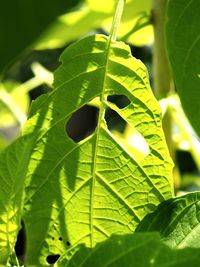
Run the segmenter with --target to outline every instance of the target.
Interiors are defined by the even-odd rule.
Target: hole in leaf
[[[61,237],[59,237],[59,241],[63,241],[63,238]]]
[[[120,109],[122,109],[128,106],[130,103],[131,102],[127,96],[123,95],[111,95],[107,97],[107,100],[112,103],[113,103]]]
[[[26,243],[25,229],[23,221],[21,223],[21,228],[18,234],[17,239],[15,246],[15,252],[17,257],[21,264],[25,263],[24,262],[25,251]]]
[[[138,132],[136,128],[133,127],[128,123],[115,111],[108,108],[106,111],[105,118],[108,128],[111,132],[117,142],[129,153],[130,153],[137,162],[141,162],[150,152],[149,146],[144,137]]]
[[[107,108],[105,114],[105,119],[109,130],[112,131],[117,131],[121,133],[123,133],[123,132],[125,129],[127,123],[126,122],[118,113],[110,108]]]
[[[59,259],[60,255],[58,254],[54,255],[50,255],[46,257],[46,259],[47,263],[52,264],[57,263],[55,262]]]
[[[71,246],[70,242],[68,241],[66,242],[67,246]]]
[[[84,139],[90,135],[94,132],[97,125],[98,112],[98,108],[97,108],[93,106],[85,105],[75,112],[74,112],[72,116],[67,123],[66,127],[66,131],[68,135],[74,142],[78,142]]]

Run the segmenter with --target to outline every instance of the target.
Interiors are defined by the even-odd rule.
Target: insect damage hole
[[[66,241],[66,244],[68,247],[72,245],[71,244],[69,241]]]
[[[147,142],[140,132],[138,132],[136,128],[131,126],[131,125],[124,120],[117,112],[109,108],[108,107],[105,114],[105,118],[107,125],[108,128],[115,139],[128,153],[132,155],[132,156],[137,162],[141,162],[150,152],[149,146]]]
[[[60,255],[58,254],[54,255],[48,255],[46,258],[47,263],[49,264],[53,264],[57,262],[60,257]]]
[[[107,97],[107,101],[113,103],[120,109],[122,109],[128,106],[130,103],[131,102],[127,96],[123,95],[111,95]]]
[[[23,220],[21,223],[21,228],[18,234],[17,239],[15,246],[15,252],[18,259],[23,263],[24,261],[25,249],[26,245],[26,241],[25,228]]]
[[[66,131],[69,137],[75,142],[79,142],[89,136],[94,132],[97,125],[98,113],[99,109],[93,106],[87,105],[85,105],[72,114],[71,118],[69,120],[66,125]]]
[[[117,112],[110,108],[107,108],[105,114],[105,118],[108,128],[111,132],[116,132],[116,131],[122,134],[124,131],[127,124],[126,122]]]

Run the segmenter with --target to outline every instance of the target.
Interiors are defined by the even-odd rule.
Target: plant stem
[[[117,34],[121,19],[122,15],[125,2],[125,0],[118,0],[118,1],[115,13],[113,20],[111,29],[110,34],[110,39],[113,41],[115,41],[117,37]]]
[[[154,28],[154,38],[155,38],[153,54],[153,60],[154,82],[154,90],[155,94],[158,99],[162,98],[166,98],[173,90],[172,81],[170,73],[169,65],[167,57],[165,42],[165,14],[168,0],[152,0],[152,17]],[[172,121],[169,112],[167,112],[163,120],[163,128],[165,135],[166,140],[170,154],[175,163],[175,154],[174,145],[172,139]],[[179,187],[180,179],[177,167],[174,167],[174,181],[175,187]]]
[[[153,0],[152,3],[152,12],[154,28],[154,39],[155,37],[153,56],[154,80],[154,87],[155,93],[158,98],[164,98],[168,95],[170,91],[171,79],[168,61],[166,52],[165,41],[165,16],[166,6],[168,1],[166,0]]]

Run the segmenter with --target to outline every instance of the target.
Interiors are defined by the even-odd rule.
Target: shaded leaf
[[[180,250],[171,249],[165,245],[163,243],[158,235],[154,233],[151,234],[147,233],[142,234],[138,232],[137,234],[120,236],[113,236],[104,242],[98,244],[95,248],[91,249],[84,247],[83,245],[75,248],[76,249],[70,251],[63,257],[59,261],[57,265],[60,267],[94,267],[92,266],[99,267],[105,266],[108,267],[120,267],[122,266],[127,267],[131,266],[138,267],[163,267],[161,266],[178,267],[199,266],[200,250],[198,249],[193,249],[189,248]]]
[[[136,230],[144,232],[149,231],[159,231],[163,240],[169,245],[173,247],[181,248],[188,247],[193,247],[200,248],[200,192],[195,192],[163,202],[159,206],[154,213],[147,215],[139,225]]]
[[[199,79],[200,69],[199,51],[200,49],[200,37],[199,33],[200,23],[199,17],[200,1],[198,0],[194,1],[180,0],[170,0],[168,5],[167,16],[166,32],[167,48],[172,70],[175,83],[177,89],[184,109],[193,127],[200,136],[200,122],[199,124],[200,110],[199,102],[200,96],[200,77]]]

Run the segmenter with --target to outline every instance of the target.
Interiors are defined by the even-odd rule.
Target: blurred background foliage
[[[1,75],[0,88],[0,151],[4,148],[20,134],[20,130],[27,118],[31,101],[39,96],[52,90],[53,72],[59,65],[58,58],[62,51],[73,42],[87,35],[98,33],[108,34],[116,2],[115,0],[104,0],[100,1],[92,0],[73,1],[21,0],[2,0],[0,4],[0,55],[1,59],[0,68]],[[181,176],[175,181],[176,193],[180,194],[188,191],[199,190],[200,186],[199,172],[200,168],[200,143],[184,113],[177,95],[173,94],[160,100],[163,116],[168,113],[172,121],[171,139],[175,150],[175,161]],[[152,71],[152,49],[154,41],[150,0],[127,0],[118,37],[130,45],[133,55],[137,58],[141,59],[148,69],[152,88],[154,87],[154,77]],[[67,132],[73,139],[79,141],[95,129],[98,111],[98,100],[80,109],[75,113],[67,127]],[[138,133],[131,131],[125,123],[113,112],[107,109],[106,120],[109,127],[120,139],[125,138],[133,149],[141,156],[142,149],[146,149],[142,145],[137,148],[133,144],[140,141]],[[127,105],[126,100],[120,96],[115,96],[108,100],[122,107]]]

